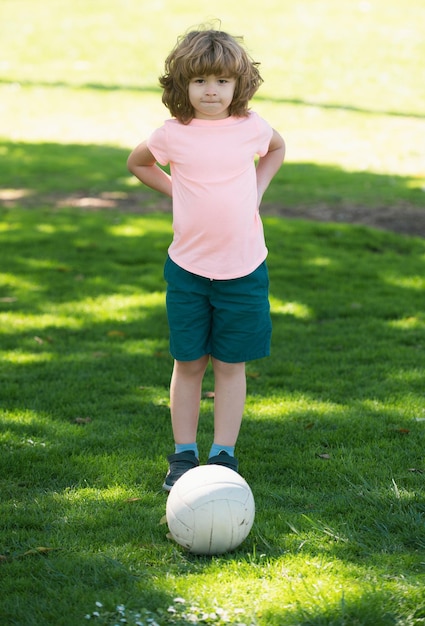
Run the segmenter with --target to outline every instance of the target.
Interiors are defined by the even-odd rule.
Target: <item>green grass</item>
[[[115,202],[120,200],[135,207],[146,209],[147,200],[155,207],[160,195],[134,184],[136,179],[130,177],[125,165],[130,150],[115,146],[22,142],[0,141],[0,158],[2,165],[0,172],[0,183],[4,190],[0,195],[8,205],[12,206],[22,200],[35,206],[45,203],[62,205],[72,193],[92,199],[100,197]],[[408,206],[424,208],[425,195],[423,191],[415,187],[414,177],[366,172],[347,172],[338,165],[314,163],[289,163],[277,175],[265,198],[265,206],[298,208],[339,207],[343,216],[345,208],[352,206],[368,207],[371,212],[376,207],[390,206],[402,208]]]
[[[237,451],[242,472],[253,489],[257,510],[254,527],[246,541],[232,554],[209,558],[192,556],[167,539],[167,527],[160,523],[167,503],[161,486],[172,444],[167,395],[172,364],[169,354],[162,268],[171,235],[171,220],[158,196],[136,184],[124,167],[128,151],[166,116],[156,82],[164,58],[179,33],[211,16],[210,2],[139,2],[31,0],[3,0],[0,24],[0,375],[0,622],[16,626],[63,626],[131,624],[255,624],[259,626],[418,626],[425,623],[425,538],[424,439],[425,331],[424,296],[425,240],[354,226],[266,218],[274,333],[271,358],[248,364],[248,399]],[[408,7],[392,1],[342,3],[336,0],[297,3],[247,0],[242,11],[220,0],[212,8],[228,31],[243,34],[266,79],[253,105],[287,138],[288,160],[267,193],[265,204],[299,207],[424,208],[424,154],[423,3],[412,0]],[[199,443],[203,462],[212,439],[213,415],[211,399],[202,399]],[[204,388],[211,391],[213,378],[208,371]]]
[[[115,605],[125,605],[128,618],[144,609],[159,615],[180,596],[204,610],[242,611],[257,624],[421,624],[425,614],[423,590],[425,541],[423,472],[424,410],[423,406],[425,318],[423,312],[425,242],[358,227],[322,225],[268,218],[265,222],[270,251],[271,298],[274,327],[273,352],[269,359],[248,365],[249,395],[238,451],[242,469],[256,496],[257,518],[250,536],[234,554],[213,558],[192,558],[166,539],[166,527],[160,524],[166,501],[161,484],[171,443],[168,409],[168,386],[171,364],[168,352],[162,265],[171,232],[169,215],[137,216],[114,212],[96,213],[48,209],[3,211],[0,244],[3,269],[0,290],[2,427],[0,464],[3,618],[12,624],[77,624],[101,602],[106,624]],[[212,404],[204,399],[199,442],[204,457],[212,436]],[[208,373],[204,390],[211,390],[212,380]]]
[[[277,191],[268,196],[290,205],[321,200],[335,204],[347,193],[349,201],[379,203],[402,198],[416,205],[424,204],[424,118],[425,82],[423,75],[425,47],[421,26],[425,19],[425,9],[421,0],[409,0],[409,10],[394,0],[342,3],[338,0],[322,0],[298,3],[267,0],[263,3],[245,0],[243,14],[222,0],[215,3],[164,0],[150,3],[149,10],[141,3],[130,0],[119,6],[112,0],[75,1],[71,7],[66,0],[20,0],[21,11],[16,11],[16,0],[3,0],[0,28],[0,139],[27,144],[30,158],[35,144],[45,144],[46,159],[55,149],[51,144],[86,144],[123,147],[127,152],[166,118],[167,112],[160,102],[158,79],[166,55],[182,31],[214,16],[222,19],[222,28],[244,36],[251,54],[260,61],[265,81],[252,105],[285,136],[288,148],[287,163],[296,168],[292,184],[283,174]],[[18,186],[11,178],[8,186]],[[369,188],[365,196],[363,182]],[[373,196],[376,181],[379,187]]]

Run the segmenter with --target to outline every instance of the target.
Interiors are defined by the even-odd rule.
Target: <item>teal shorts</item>
[[[189,361],[196,360],[207,354],[219,360],[230,363],[245,362],[270,355],[271,331],[270,305],[268,296],[269,282],[267,266],[265,261],[253,272],[245,277],[229,280],[211,280],[189,272],[181,268],[168,257],[164,269],[164,276],[167,283],[166,304],[170,335],[170,352],[177,361]]]

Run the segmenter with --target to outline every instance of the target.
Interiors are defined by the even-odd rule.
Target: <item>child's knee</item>
[[[198,359],[190,361],[181,361],[175,360],[174,367],[174,371],[178,374],[188,377],[192,377],[203,376],[207,367],[209,359],[209,355],[205,355]]]
[[[225,362],[218,359],[212,358],[213,369],[215,374],[222,374],[226,376],[239,375],[245,375],[245,362],[241,362],[231,363]]]

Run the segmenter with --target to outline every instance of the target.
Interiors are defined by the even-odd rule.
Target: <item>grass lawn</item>
[[[101,602],[106,624],[116,623],[105,614],[119,604],[134,612],[166,610],[177,596],[206,610],[245,611],[239,622],[263,624],[393,624],[422,623],[425,613],[423,586],[425,562],[424,439],[425,417],[423,402],[425,356],[423,303],[425,242],[362,228],[265,219],[268,240],[274,334],[272,358],[248,365],[249,396],[238,450],[242,471],[254,491],[257,507],[256,525],[245,543],[233,554],[215,558],[191,557],[166,539],[166,527],[160,524],[166,502],[161,486],[171,442],[168,408],[168,387],[171,363],[168,351],[162,275],[162,264],[171,232],[170,216],[41,209],[3,211],[1,235],[1,390],[2,394],[1,475],[2,616],[10,624],[77,624]],[[203,399],[199,445],[205,457],[212,435],[212,403]],[[208,375],[204,391],[211,390],[212,380]]]
[[[341,223],[324,224],[266,216],[273,325],[272,357],[248,365],[248,401],[237,450],[241,471],[253,490],[258,513],[250,536],[234,553],[212,558],[192,556],[167,539],[163,519],[166,497],[161,488],[172,443],[167,394],[172,363],[169,353],[162,270],[171,235],[171,219],[158,196],[136,184],[124,167],[129,150],[165,117],[156,81],[164,58],[179,33],[211,16],[211,4],[153,0],[148,7],[134,1],[20,0],[2,0],[0,27],[0,534],[0,623],[17,626],[241,624],[263,626],[418,626],[425,623],[425,311],[425,240]],[[425,163],[423,3],[412,0],[407,7],[392,0],[341,3],[336,0],[255,3],[247,0],[243,11],[219,0],[213,9],[227,31],[244,34],[253,55],[261,61],[266,81],[254,104],[288,141],[288,161],[267,193],[266,204],[342,208],[348,203],[368,208],[424,207]],[[212,439],[213,406],[208,394],[202,399],[199,441],[203,462]],[[203,391],[211,391],[214,380],[208,371]]]

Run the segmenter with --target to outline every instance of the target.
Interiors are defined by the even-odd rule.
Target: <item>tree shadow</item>
[[[33,212],[21,209],[22,200],[4,210],[0,241],[3,280],[0,292],[0,313],[12,313],[16,323],[1,328],[1,349],[7,357],[0,365],[3,451],[0,461],[2,492],[8,495],[7,523],[14,531],[9,550],[29,543],[71,543],[73,527],[63,521],[76,512],[66,494],[79,489],[99,490],[133,484],[138,493],[140,510],[133,513],[139,539],[131,566],[112,565],[96,584],[96,590],[113,586],[116,572],[122,589],[128,584],[133,598],[143,585],[131,578],[131,570],[148,582],[145,594],[159,594],[159,602],[170,602],[145,572],[155,561],[142,545],[154,543],[163,560],[180,562],[157,525],[166,497],[159,493],[171,439],[168,404],[170,370],[162,268],[171,234],[171,215],[135,216],[125,212],[63,209],[39,198],[61,193],[63,180],[66,194],[102,194],[104,189],[132,194],[129,182],[112,179],[109,173],[124,165],[125,150],[96,146],[21,145],[4,147],[14,156],[4,176],[8,189],[22,189],[33,195]],[[239,444],[241,466],[257,500],[257,516],[254,529],[242,548],[222,561],[246,563],[261,551],[274,561],[293,554],[339,561],[360,569],[359,563],[383,576],[388,563],[398,562],[412,578],[417,572],[425,545],[421,422],[413,422],[411,406],[419,406],[425,384],[423,346],[423,242],[359,227],[298,222],[269,217],[264,220],[270,248],[269,260],[273,323],[273,358],[248,366],[249,398]],[[89,499],[74,520],[84,535],[75,552],[38,564],[41,581],[49,579],[50,589],[59,590],[72,567],[78,572],[87,585],[105,545],[96,547],[90,520],[98,519],[107,530],[108,554],[131,543],[131,537],[120,531],[119,512],[126,506],[120,496],[100,504]],[[385,597],[371,595],[328,610],[294,611],[299,623],[317,624],[357,617],[367,604],[370,623],[386,624]],[[205,447],[212,434],[212,403],[203,399],[199,442]],[[212,560],[183,556],[180,569],[185,575],[209,570]],[[376,481],[376,463],[385,468],[383,485]],[[278,623],[282,616],[270,614],[270,624]],[[14,506],[22,499],[27,510]],[[397,348],[397,364],[390,357]],[[345,519],[350,507],[350,525]]]
[[[168,199],[137,184],[125,167],[129,150],[112,146],[50,143],[32,143],[0,141],[0,207],[9,208],[24,206],[74,207],[88,210],[119,209],[142,212],[169,211],[171,206]],[[262,214],[319,219],[324,221],[361,222],[373,226],[376,218],[378,226],[391,228],[392,222],[401,233],[425,235],[424,196],[413,177],[377,174],[365,171],[351,172],[334,165],[319,165],[315,163],[295,163],[287,162],[275,178],[265,197],[262,209]]]
[[[290,98],[276,97],[268,95],[255,94],[255,100],[283,104],[288,104],[292,106],[311,107],[329,110],[340,110],[369,115],[403,117],[417,119],[424,119],[425,115],[414,112],[359,107],[348,104],[324,102],[299,98]],[[71,83],[64,81],[32,81],[27,79],[18,81],[21,87],[41,87],[51,89],[58,88],[62,89],[67,88],[75,90],[114,91],[127,91],[141,93],[162,93],[162,88],[158,85],[111,84],[101,83]],[[15,80],[0,79],[0,84],[9,85],[17,84]]]

